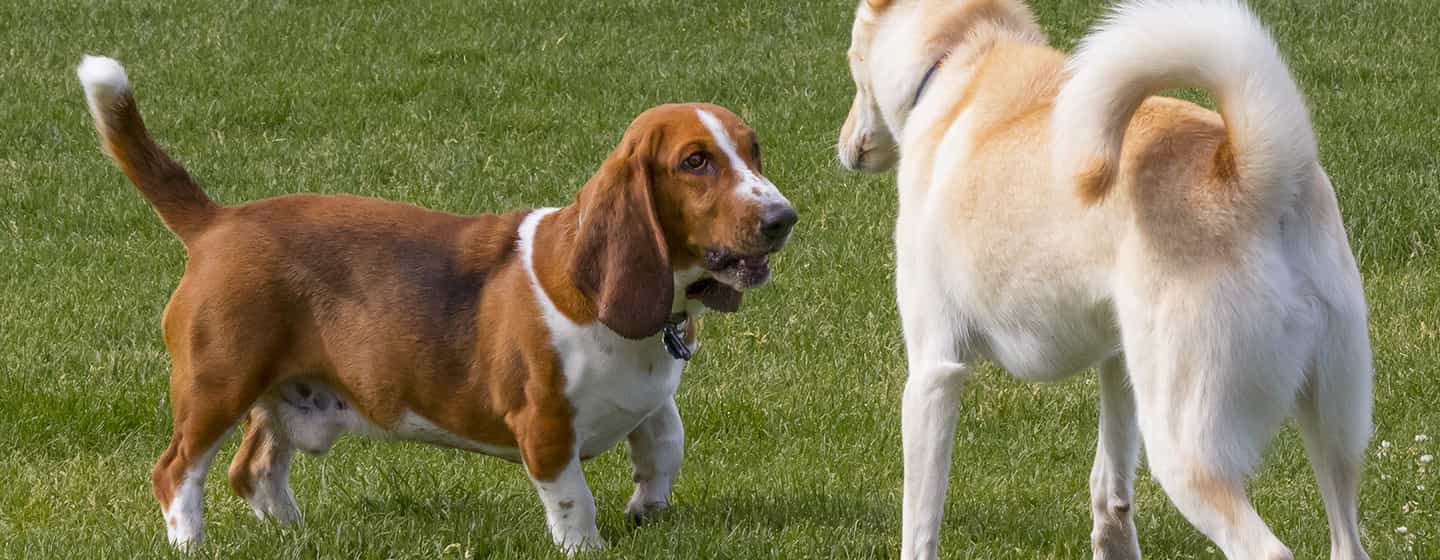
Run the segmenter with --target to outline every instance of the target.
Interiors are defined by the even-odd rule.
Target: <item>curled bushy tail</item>
[[[167,227],[184,242],[202,232],[218,208],[180,164],[172,160],[151,138],[136,105],[125,71],[117,61],[108,57],[85,56],[77,69],[77,75],[84,88],[89,108],[106,151],[161,217]]]
[[[1052,119],[1053,154],[1056,174],[1064,181],[1073,181],[1083,202],[1095,205],[1108,194],[1115,180],[1125,131],[1134,112],[1146,97],[1163,90],[1185,87],[1202,87],[1215,98],[1228,135],[1220,149],[1229,150],[1234,159],[1216,157],[1217,165],[1233,165],[1241,184],[1258,196],[1260,207],[1268,208],[1294,188],[1291,179],[1317,160],[1316,144],[1306,105],[1274,41],[1252,12],[1237,0],[1134,0],[1122,3],[1092,32],[1084,37],[1068,65],[1070,77],[1057,98]]]

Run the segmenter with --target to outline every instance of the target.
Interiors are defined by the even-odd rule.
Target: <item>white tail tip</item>
[[[87,96],[93,100],[99,98],[110,98],[129,90],[129,83],[124,69],[118,61],[108,57],[85,55],[77,69],[77,76],[85,89]]]

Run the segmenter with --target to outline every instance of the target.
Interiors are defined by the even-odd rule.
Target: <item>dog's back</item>
[[[220,208],[204,233],[193,237],[188,245],[190,263],[166,310],[164,322],[169,349],[178,358],[213,363],[221,355],[238,362],[265,356],[266,385],[297,376],[365,390],[345,397],[373,417],[388,420],[398,416],[401,399],[388,398],[398,393],[453,394],[469,369],[484,365],[478,346],[495,343],[492,327],[527,299],[490,297],[487,284],[521,272],[513,259],[518,226],[528,209],[501,215],[460,216],[377,199],[344,195],[291,195]],[[373,387],[374,383],[393,383],[390,375],[368,380],[368,372],[394,361],[393,356],[403,356],[409,373],[406,387]],[[474,409],[483,410],[488,399],[481,399]],[[492,387],[490,393],[519,388]],[[497,417],[494,433],[504,433]],[[201,336],[208,330],[226,336]],[[387,396],[383,399],[366,399],[367,395]],[[517,275],[510,282],[525,285]]]

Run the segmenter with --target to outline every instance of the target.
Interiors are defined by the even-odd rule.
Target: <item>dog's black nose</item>
[[[794,225],[798,220],[798,215],[794,208],[787,204],[773,209],[766,210],[762,217],[761,224],[761,232],[766,241],[777,242],[786,239]]]

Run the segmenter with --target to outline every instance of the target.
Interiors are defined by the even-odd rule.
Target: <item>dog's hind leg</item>
[[[194,280],[188,276],[182,279],[165,312],[164,323],[165,339],[173,364],[170,380],[170,401],[173,425],[171,441],[152,471],[152,490],[161,507],[170,543],[181,549],[195,549],[203,539],[203,502],[204,482],[215,453],[225,437],[254,404],[266,385],[265,372],[279,340],[279,332],[266,328],[268,319],[263,309],[249,304],[254,299],[237,296],[232,300],[204,301],[193,296]],[[270,340],[250,333],[277,333]],[[234,333],[245,333],[249,336],[230,336]]]
[[[1307,386],[1300,396],[1297,418],[1325,505],[1329,527],[1332,560],[1369,560],[1361,544],[1358,524],[1357,499],[1364,451],[1370,438],[1373,376],[1370,350],[1363,315],[1338,326],[1346,331],[1319,347]]]
[[[152,492],[161,505],[169,542],[181,550],[194,550],[203,540],[203,504],[204,482],[214,456],[224,439],[254,399],[253,395],[236,394],[212,396],[200,394],[199,388],[210,383],[200,382],[178,365],[171,379],[172,414],[174,423],[172,440],[152,471]]]
[[[1097,560],[1139,560],[1140,551],[1132,514],[1134,479],[1140,443],[1134,399],[1127,377],[1123,356],[1114,356],[1100,366],[1099,378],[1100,415],[1096,455],[1090,478],[1093,529],[1091,535],[1093,557]]]
[[[250,412],[243,441],[230,465],[228,473],[231,487],[236,494],[247,500],[255,514],[259,519],[272,518],[283,525],[301,522],[302,518],[289,483],[289,469],[296,449],[284,433],[273,414],[263,405],[256,405]]]
[[[219,425],[212,424],[209,432],[193,431],[188,435],[180,429],[176,429],[171,442],[152,472],[152,493],[160,502],[167,529],[167,539],[174,546],[182,550],[192,550],[198,547],[203,539],[203,501],[204,481],[211,462],[230,427],[226,426],[215,432]]]
[[[1313,342],[1310,317],[1301,303],[1236,276],[1225,278],[1180,279],[1168,276],[1159,289],[1146,293],[1145,287],[1126,287],[1118,298],[1127,367],[1135,394],[1140,428],[1151,472],[1183,515],[1231,559],[1290,560],[1294,555],[1277,539],[1257,513],[1245,492],[1245,483],[1280,424],[1291,414],[1304,379],[1304,364]]]
[[[1254,509],[1245,492],[1245,482],[1254,465],[1250,460],[1236,461],[1231,454],[1237,447],[1247,447],[1269,438],[1274,430],[1257,431],[1245,411],[1234,408],[1202,412],[1185,403],[1176,403],[1158,399],[1146,406],[1146,397],[1140,397],[1141,414],[1152,414],[1160,417],[1143,419],[1141,424],[1148,461],[1152,472],[1178,509],[1193,525],[1208,537],[1231,559],[1292,560],[1291,552],[1277,539]],[[1235,422],[1210,422],[1204,415],[1230,416]],[[1173,412],[1167,413],[1166,406],[1172,406]]]

